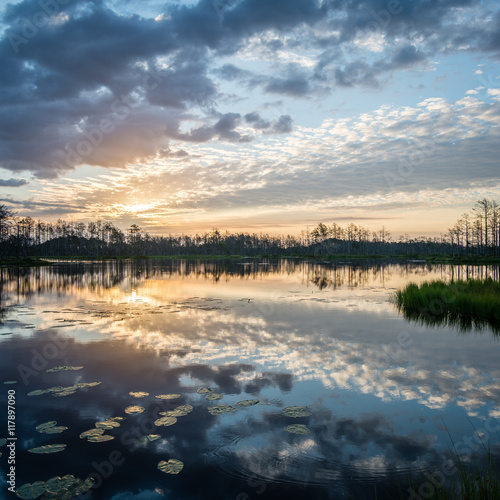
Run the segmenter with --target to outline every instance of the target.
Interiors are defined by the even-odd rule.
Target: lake
[[[83,480],[91,476],[95,485],[80,498],[121,500],[268,499],[427,498],[437,483],[453,480],[454,448],[466,460],[482,460],[489,442],[494,456],[500,449],[500,346],[497,335],[487,329],[467,331],[406,321],[390,300],[392,292],[411,281],[491,276],[499,280],[499,267],[430,265],[420,262],[319,262],[245,259],[231,262],[178,260],[86,263],[61,263],[48,267],[0,270],[1,303],[0,342],[3,423],[8,419],[7,396],[11,395],[16,486],[68,475]],[[7,477],[10,448],[1,447],[2,498],[9,498]],[[55,479],[50,488],[63,488],[64,481]],[[0,437],[8,438],[5,422]]]

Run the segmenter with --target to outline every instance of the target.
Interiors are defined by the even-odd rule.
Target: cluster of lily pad
[[[124,417],[112,417],[103,421],[95,422],[95,428],[82,432],[79,437],[82,439],[87,439],[88,442],[103,442],[112,440],[115,437],[103,433],[107,430],[119,427],[120,426],[120,422],[124,420]]]
[[[51,373],[63,371],[74,371],[83,369],[83,366],[71,366],[63,365],[59,365],[57,366],[46,370],[47,373]]]
[[[72,476],[64,476],[51,479],[45,483],[41,481],[31,484],[27,484],[18,489],[17,493],[20,498],[37,498],[43,495],[42,499],[48,499],[71,498],[84,492],[91,488],[93,484],[91,478],[83,481]],[[113,417],[96,423],[94,428],[80,433],[80,439],[86,439],[90,442],[102,442],[112,440],[114,436],[106,435],[104,431],[119,427],[124,417]],[[161,417],[154,422],[156,426],[170,426],[176,423],[178,418],[187,415],[194,410],[192,405],[185,404],[168,411],[160,412]],[[248,407],[268,404],[255,399],[238,401],[234,406],[226,404],[217,404],[208,408],[209,414],[218,415],[235,412],[238,407]],[[93,387],[101,382],[92,383],[81,383],[68,387],[54,387],[49,389],[33,391],[27,395],[33,396],[50,393],[54,396],[68,395],[83,387]],[[163,460],[158,463],[158,469],[164,473],[177,474],[183,469],[184,465],[182,461],[171,457],[168,461]],[[312,415],[307,406],[291,406],[283,409],[283,415],[292,418],[308,417]],[[37,425],[36,430],[41,433],[52,434],[63,432],[67,427],[57,425],[56,420]],[[33,453],[41,454],[62,451],[66,448],[66,444],[53,444],[27,450]],[[211,388],[206,387],[197,390],[197,394],[206,395],[207,401],[217,401],[223,398],[222,394],[214,392]],[[295,434],[310,434],[309,428],[302,424],[293,424],[284,428],[287,432]],[[148,434],[137,439],[137,445],[143,445],[160,438],[161,434]],[[130,415],[140,414],[146,410],[143,406],[132,405],[123,410]],[[170,400],[180,398],[180,394],[162,394],[155,397],[162,400]],[[75,367],[59,366],[49,370],[53,372],[68,370],[76,370],[83,367]],[[137,391],[128,393],[133,397],[140,398],[150,396],[148,392]],[[0,446],[6,443],[6,439],[0,439]]]
[[[177,407],[173,410],[162,412],[159,414],[163,416],[155,421],[155,426],[169,426],[175,424],[177,421],[177,417],[182,417],[187,415],[193,410],[193,406],[189,405],[182,405]]]
[[[283,409],[284,416],[294,418],[307,417],[312,415],[307,406],[291,406]],[[295,434],[301,434],[305,435],[310,433],[309,429],[305,425],[301,424],[293,424],[285,427],[284,430],[290,433]]]
[[[236,411],[237,409],[230,405],[222,404],[218,404],[208,408],[209,413],[213,415],[220,415]],[[215,393],[211,388],[206,387],[197,390],[198,394],[206,395],[206,399],[209,401],[213,401],[222,399],[223,395],[219,393]],[[256,399],[252,400],[246,400],[237,402],[235,405],[241,407],[248,407],[253,406],[259,404],[267,404],[265,403],[261,403],[259,400]]]
[[[290,418],[308,417],[312,415],[312,414],[307,406],[291,406],[283,409],[283,415]],[[220,415],[235,412],[236,408],[230,405],[224,404],[218,404],[208,408],[209,413],[213,415]],[[309,429],[303,424],[293,424],[285,427],[284,430],[290,433],[297,434],[310,434]],[[218,393],[214,393],[211,388],[206,387],[197,390],[198,394],[206,395],[206,399],[210,401],[218,400],[222,399],[223,395]],[[234,406],[244,407],[248,407],[260,404],[266,404],[261,402],[257,399],[252,400],[246,400],[237,402]]]
[[[27,500],[32,500],[41,497],[41,500],[67,500],[79,495],[83,495],[94,486],[94,479],[90,477],[84,480],[76,478],[72,475],[66,475],[62,477],[57,476],[53,477],[46,481],[39,481],[32,483],[27,483],[19,487],[16,491],[16,495],[20,498]]]
[[[64,397],[73,394],[80,389],[98,386],[102,382],[95,382],[85,383],[81,382],[83,383],[78,383],[71,386],[65,387],[59,386],[53,387],[46,389],[41,389],[32,391],[27,394],[29,396],[39,396],[45,394],[50,394],[54,397]]]
[[[41,433],[46,434],[58,434],[63,432],[63,431],[68,429],[68,427],[64,426],[57,426],[57,421],[50,421],[38,425],[36,426],[36,430]]]

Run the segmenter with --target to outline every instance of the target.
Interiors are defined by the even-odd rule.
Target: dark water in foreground
[[[392,292],[408,282],[442,278],[491,275],[498,280],[498,268],[383,264],[318,263],[246,260],[238,263],[171,261],[136,263],[65,264],[28,270],[1,269],[0,378],[2,397],[0,438],[7,437],[7,393],[15,390],[16,486],[67,474],[84,479],[91,475],[97,484],[85,498],[121,500],[130,499],[264,499],[411,498],[407,482],[411,475],[415,492],[425,498],[435,483],[452,477],[447,461],[452,455],[452,441],[465,460],[484,453],[481,442],[490,443],[493,456],[499,451],[500,411],[499,339],[488,330],[466,332],[405,322],[389,299]],[[78,435],[110,417],[127,417],[105,433],[115,439],[92,443]],[[169,426],[155,426],[160,414],[182,405],[191,405],[193,409]],[[8,449],[2,446],[0,498],[11,498],[6,481]],[[185,465],[177,476],[158,471],[158,462],[175,458]],[[35,427],[50,420],[68,428],[59,434],[43,434]],[[26,450],[50,444],[66,444],[59,453],[35,454]],[[217,405],[232,405],[231,412],[214,416],[208,410]],[[289,417],[284,407],[307,406],[300,417]],[[201,389],[210,388],[223,398],[208,401]],[[57,365],[84,367],[77,370],[46,372]],[[131,404],[143,407],[142,414],[124,413]],[[305,434],[290,433],[292,424],[301,424]],[[245,408],[235,403],[256,399],[259,403]],[[157,395],[179,395],[173,399],[157,399]],[[48,393],[27,396],[34,391],[51,389]],[[139,397],[130,392],[148,393]]]

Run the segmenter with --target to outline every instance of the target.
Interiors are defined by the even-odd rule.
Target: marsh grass
[[[460,280],[447,283],[440,280],[422,283],[420,286],[413,283],[408,284],[405,288],[396,292],[394,297],[395,303],[406,319],[415,321],[434,326],[440,326],[449,325],[458,327],[461,331],[467,331],[473,328],[481,329],[485,327],[491,327],[496,334],[500,333],[500,283],[489,278],[484,280],[471,279],[466,281]]]
[[[437,467],[434,474],[431,470],[419,477],[409,477],[409,488],[400,488],[399,498],[418,500],[422,499],[441,500],[500,500],[500,472],[496,461],[489,447],[485,447],[485,454],[478,458],[474,453],[470,456],[461,456],[453,446],[455,473],[442,484],[435,479],[435,473],[441,474]]]

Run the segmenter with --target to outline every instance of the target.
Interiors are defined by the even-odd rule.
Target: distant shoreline
[[[487,257],[483,256],[473,257],[465,257],[417,255],[350,255],[346,254],[324,255],[302,255],[298,256],[282,255],[205,255],[196,254],[191,255],[183,254],[179,255],[122,256],[118,257],[100,256],[95,257],[83,256],[59,256],[41,257],[29,256],[17,258],[13,257],[0,258],[0,267],[27,267],[48,266],[63,262],[89,262],[141,260],[201,260],[218,261],[248,259],[246,260],[266,259],[313,260],[319,262],[324,261],[333,262],[346,260],[355,261],[364,261],[373,260],[413,262],[418,261],[429,264],[451,264],[474,265],[500,265],[500,257]]]

